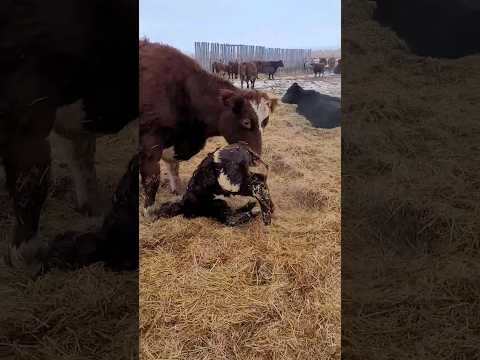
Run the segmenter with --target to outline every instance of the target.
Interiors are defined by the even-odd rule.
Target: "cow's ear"
[[[234,97],[235,93],[234,91],[226,89],[220,89],[220,96],[222,103],[226,106],[232,106],[232,98]]]
[[[245,103],[245,100],[240,96],[238,96],[234,98],[233,105],[232,109],[235,114],[241,114],[242,111]]]
[[[221,89],[220,91],[220,95],[222,99],[223,104],[226,106],[230,107],[235,114],[240,114],[243,110],[245,102],[244,98],[236,93],[235,91],[225,89]]]

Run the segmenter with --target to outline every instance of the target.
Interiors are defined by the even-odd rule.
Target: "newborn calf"
[[[250,202],[239,209],[232,210],[224,200],[214,198],[217,196],[222,195],[227,197],[233,195],[252,196],[259,202],[263,220],[266,225],[270,224],[273,211],[273,205],[266,182],[267,174],[267,167],[261,160],[259,156],[243,143],[236,143],[219,149],[207,155],[195,171],[188,184],[187,189],[182,199],[176,202],[167,202],[160,207],[157,213],[157,217],[171,217],[183,214],[187,219],[201,216],[213,218],[229,226],[234,226],[247,222],[259,214],[254,211],[255,202]],[[258,172],[262,164],[264,169],[263,173]]]

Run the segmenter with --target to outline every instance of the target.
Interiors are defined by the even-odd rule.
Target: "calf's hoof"
[[[170,218],[181,214],[182,212],[182,207],[180,203],[176,202],[167,202],[163,204],[162,204],[159,209],[155,211],[156,218]]]
[[[228,216],[225,222],[226,226],[236,226],[241,225],[247,223],[258,216],[260,214],[260,210],[256,208],[252,208],[255,206],[255,203],[249,203],[243,207],[239,209],[232,215]],[[240,211],[243,209],[245,211]]]

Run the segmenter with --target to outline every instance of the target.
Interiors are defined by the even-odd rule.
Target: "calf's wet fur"
[[[218,149],[207,155],[194,172],[188,184],[186,192],[179,201],[163,203],[155,213],[156,218],[177,216],[182,215],[187,218],[191,218],[203,216],[213,218],[226,225],[234,226],[249,222],[260,213],[255,208],[256,203],[252,201],[238,209],[232,209],[225,200],[216,198],[218,195],[227,197],[237,195],[254,197],[259,203],[263,221],[267,225],[271,224],[271,218],[274,207],[267,184],[267,165],[262,162],[259,156],[243,143],[235,143]],[[257,168],[261,168],[263,164],[265,172],[254,172]]]

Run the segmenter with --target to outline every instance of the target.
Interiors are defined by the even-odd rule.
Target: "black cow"
[[[236,195],[251,196],[256,198],[260,204],[263,220],[266,225],[271,224],[271,215],[274,208],[266,182],[267,178],[267,168],[258,155],[251,150],[246,144],[235,143],[216,150],[208,155],[196,169],[189,182],[185,193],[180,201],[164,203],[159,209],[156,215],[160,217],[171,217],[183,214],[186,218],[190,218],[202,216],[216,219],[224,224],[232,226],[247,222],[259,213],[254,211],[255,202],[251,202],[237,210],[232,210],[224,200],[214,198],[219,195],[227,196]],[[263,169],[259,172],[254,170],[254,167]]]
[[[91,133],[103,134],[116,132],[138,116],[138,2],[133,0],[108,0],[100,2],[93,0],[53,0],[46,2],[38,0],[21,1],[7,1],[0,9],[0,156],[4,161],[8,189],[13,200],[15,213],[17,219],[6,262],[12,265],[28,265],[28,269],[34,273],[38,271],[40,265],[36,257],[45,244],[38,232],[40,213],[47,194],[50,178],[50,145],[48,137],[54,126],[65,137],[72,151],[86,145],[91,148]],[[62,108],[70,104],[80,111],[71,122],[65,119],[57,124],[55,119]],[[88,149],[89,165],[93,165],[93,152]]]
[[[282,60],[278,60],[280,61],[268,61],[256,62],[258,72],[266,74],[268,74],[269,78],[273,80],[274,78],[274,74],[275,74],[279,67],[284,67],[284,64]],[[260,63],[260,65],[257,64]]]
[[[477,22],[480,17],[480,2],[475,0],[459,1],[449,1],[445,2],[433,0],[376,0],[377,6],[375,17],[383,24],[390,27],[404,39],[414,53],[423,56],[456,58],[476,53],[480,50],[480,27]]]
[[[330,129],[340,126],[341,112],[340,103],[340,99],[319,93],[313,90],[305,90],[296,83],[293,83],[282,98],[282,102],[292,104],[298,104],[297,111],[300,114],[304,116],[311,122],[314,127]]]

